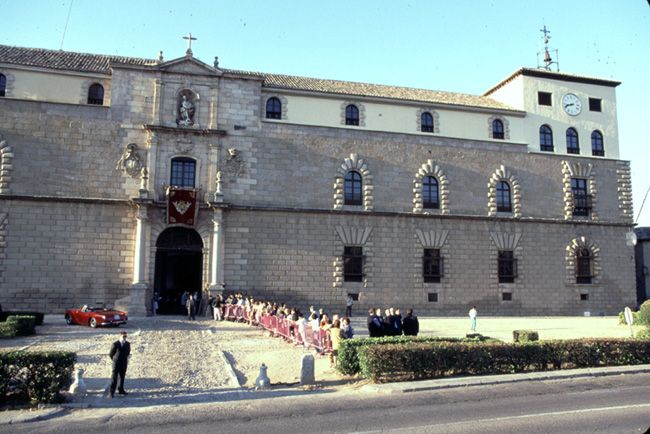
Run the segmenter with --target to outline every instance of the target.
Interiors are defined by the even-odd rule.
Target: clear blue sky
[[[194,55],[210,65],[217,55],[222,67],[273,73],[280,73],[480,94],[521,66],[537,67],[536,54],[542,46],[540,28],[545,24],[551,31],[552,45],[559,49],[560,71],[623,81],[617,90],[621,158],[632,161],[635,219],[650,183],[650,135],[646,130],[650,121],[650,10],[647,0],[600,0],[490,1],[472,0],[422,1],[338,0],[319,1],[217,0],[174,1],[114,0],[0,0],[2,15],[0,43],[19,46],[60,49],[69,9],[70,15],[63,45],[63,50],[153,58],[163,49],[166,60],[183,56],[187,43],[180,37],[190,32],[199,39],[193,43]],[[650,226],[650,197],[639,218],[639,225]]]

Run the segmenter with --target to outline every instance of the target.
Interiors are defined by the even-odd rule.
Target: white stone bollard
[[[85,383],[82,376],[85,370],[82,369],[76,369],[75,376],[73,384],[69,387],[69,393],[76,397],[82,397],[86,394],[87,390]]]
[[[313,355],[309,354],[304,354],[301,360],[300,383],[302,385],[313,385],[315,382],[315,370],[314,359]]]
[[[260,372],[255,382],[256,385],[256,389],[262,389],[266,388],[270,386],[271,382],[267,375],[267,367],[264,363],[260,367]]]

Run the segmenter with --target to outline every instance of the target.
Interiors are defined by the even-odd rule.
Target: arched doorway
[[[195,230],[181,227],[167,228],[160,234],[156,243],[156,254],[154,288],[160,298],[158,314],[180,314],[186,312],[181,303],[181,295],[185,291],[202,293],[202,281],[203,243],[200,236]]]

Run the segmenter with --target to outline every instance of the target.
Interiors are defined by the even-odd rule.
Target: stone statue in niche
[[[180,94],[180,98],[178,103],[177,118],[177,125],[181,126],[186,127],[194,125],[195,107],[193,95],[192,91],[184,91]]]
[[[126,173],[133,178],[135,178],[139,175],[141,170],[143,167],[143,162],[142,158],[139,154],[137,149],[137,145],[133,143],[128,144],[124,152],[118,161],[116,166],[116,170],[121,170]]]

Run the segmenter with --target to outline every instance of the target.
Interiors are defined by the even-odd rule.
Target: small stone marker
[[[76,397],[80,397],[86,395],[87,389],[85,383],[82,377],[84,370],[82,369],[76,369],[75,376],[73,384],[69,387],[69,393]]]
[[[301,385],[311,385],[315,383],[315,364],[313,355],[309,354],[304,354],[301,359],[300,382]]]
[[[255,382],[256,385],[256,389],[262,389],[266,388],[270,386],[271,382],[267,375],[267,367],[264,363],[260,367],[260,372]]]

